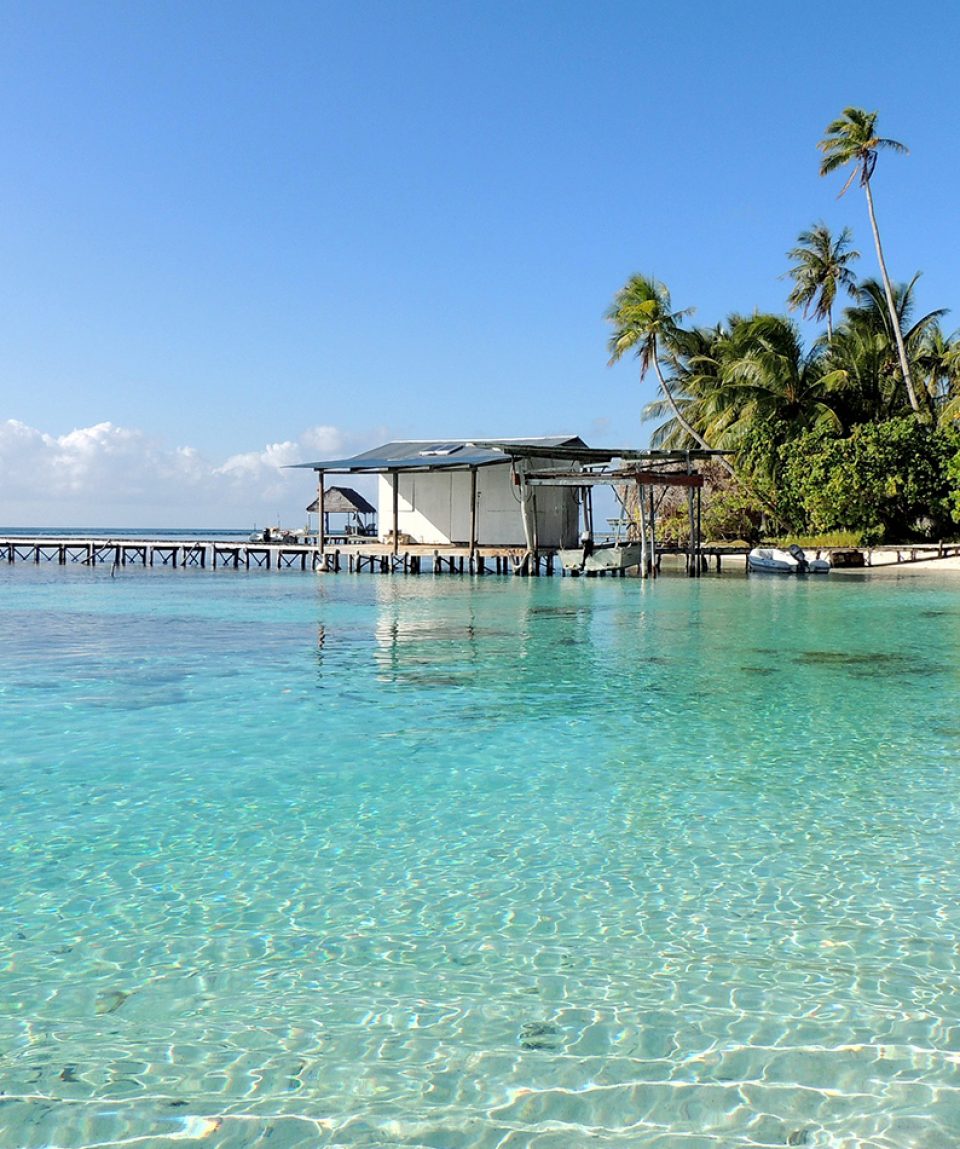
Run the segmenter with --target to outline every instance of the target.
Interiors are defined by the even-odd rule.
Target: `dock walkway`
[[[247,570],[295,570],[328,573],[373,573],[550,576],[565,573],[554,548],[532,554],[519,547],[432,546],[372,541],[326,544],[322,550],[316,543],[271,543],[216,539],[178,539],[0,535],[0,562],[122,567],[126,566]],[[864,566],[898,565],[960,556],[960,544],[941,544],[862,550]],[[747,547],[702,546],[692,566],[687,551],[669,547],[657,551],[657,558],[672,555],[686,561],[689,574],[708,570],[711,560],[719,573],[723,559],[746,558]],[[622,577],[625,572],[593,572],[589,577]],[[816,551],[817,557],[830,555],[830,548]]]
[[[129,566],[247,570],[308,570],[320,573],[375,573],[546,576],[580,573],[564,571],[556,549],[542,549],[534,554],[519,546],[436,546],[376,541],[343,542],[343,537],[326,540],[323,550],[314,542],[270,542],[215,539],[176,539],[13,535],[0,537],[0,561],[41,564],[125,567]],[[702,549],[695,573],[707,569],[708,558],[714,558],[719,571],[722,556],[746,555],[745,549],[716,547]],[[631,571],[589,572],[586,577],[622,577]],[[686,551],[669,549],[660,553],[688,558]]]
[[[124,567],[128,566],[249,570],[307,570],[332,573],[341,571],[408,574],[431,573],[552,575],[561,571],[555,550],[543,550],[532,556],[521,547],[489,547],[397,545],[373,541],[320,547],[315,543],[261,542],[215,539],[177,539],[11,535],[0,537],[0,561],[44,564]]]

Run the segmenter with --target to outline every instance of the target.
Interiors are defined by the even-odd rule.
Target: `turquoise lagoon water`
[[[803,581],[737,577],[612,581],[314,576],[310,574],[35,568],[25,564],[0,570],[0,811],[0,1147],[182,1146],[411,1146],[438,1149],[568,1149],[584,1145],[700,1149],[786,1145],[942,1149],[960,1137],[960,706],[960,582],[855,576]]]

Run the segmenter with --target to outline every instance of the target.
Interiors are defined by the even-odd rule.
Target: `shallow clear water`
[[[787,1145],[942,1149],[960,1131],[960,674],[960,581],[832,576],[828,579],[488,580],[186,571],[36,569],[24,564],[0,570],[0,1147],[207,1144],[226,1147],[413,1146],[440,1149],[568,1149],[583,1145],[696,1149]]]

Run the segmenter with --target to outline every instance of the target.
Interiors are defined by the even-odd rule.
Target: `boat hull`
[[[602,545],[595,547],[585,558],[582,548],[561,549],[558,553],[561,562],[566,570],[589,573],[612,572],[629,569],[640,564],[642,551],[640,543],[625,543],[618,545]]]
[[[747,555],[747,565],[749,570],[758,573],[795,574],[828,573],[831,568],[829,561],[822,559],[807,559],[803,551],[798,547],[793,547],[789,550],[774,548],[755,548]]]

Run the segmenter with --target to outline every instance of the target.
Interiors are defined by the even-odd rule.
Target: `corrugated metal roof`
[[[581,463],[586,466],[604,465],[617,458],[625,461],[682,461],[700,459],[729,452],[696,449],[688,451],[627,448],[590,448],[576,435],[526,439],[438,440],[394,441],[349,458],[331,459],[292,465],[297,468],[346,473],[374,473],[397,470],[412,471],[466,469],[507,462],[511,458],[551,458]]]
[[[515,453],[518,457],[547,458],[580,462],[586,465],[602,464],[620,456],[621,452],[616,448],[590,448],[577,437],[573,441],[544,444],[534,441],[530,441],[517,448],[512,447],[509,440],[490,440],[478,441],[477,446],[504,450],[508,453]]]
[[[581,457],[576,454],[569,456],[562,449],[592,454],[591,450],[576,435],[527,439],[511,439],[484,441],[462,440],[427,440],[391,442],[349,458],[324,460],[293,465],[316,470],[346,472],[379,472],[393,470],[465,469],[507,462],[509,458],[549,454],[550,449],[557,448],[565,457]],[[608,452],[603,452],[606,458],[612,457]]]

